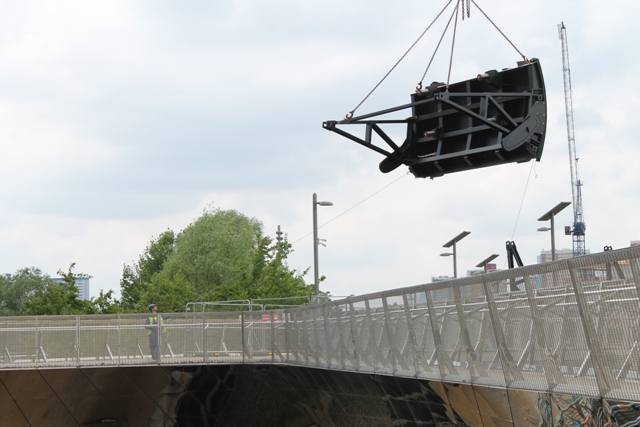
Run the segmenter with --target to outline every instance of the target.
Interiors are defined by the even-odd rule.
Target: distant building
[[[486,273],[485,272],[484,269],[475,269],[473,270],[467,270],[467,275],[468,277]],[[497,268],[497,265],[493,263],[489,263],[488,265],[487,263],[487,273],[499,271]]]
[[[630,242],[630,247],[639,246],[640,246],[640,240],[634,240]]]
[[[450,288],[446,288],[442,289],[434,290],[430,293],[434,301],[449,301],[453,300],[453,290]],[[433,277],[432,275],[432,283],[442,282],[450,280],[454,280],[454,278],[449,276],[441,276]]]
[[[565,286],[571,285],[571,280],[569,276],[563,275],[553,275],[548,273],[546,274],[539,275],[537,287],[548,288],[548,287]],[[568,259],[573,257],[573,249],[556,249],[555,253],[556,255],[556,261],[561,260]],[[538,257],[538,264],[552,262],[552,250],[543,250]],[[585,254],[590,254],[590,250],[586,249]],[[585,277],[584,280],[590,280]]]
[[[434,302],[453,301],[454,297],[452,288],[444,288],[440,289],[431,289],[431,297]],[[423,291],[420,293],[409,295],[410,303],[417,304],[426,304],[426,296]],[[477,291],[465,286],[465,287],[460,288],[460,297],[465,298],[475,296],[471,293],[474,293]],[[444,281],[455,280],[455,278],[450,276],[432,276],[431,283],[446,282]],[[484,270],[467,270],[467,277],[485,273]],[[487,264],[487,273],[498,271],[496,264]]]
[[[573,249],[556,249],[555,254],[556,252],[556,260],[568,259],[573,257]],[[538,264],[540,264],[552,261],[552,250],[546,250],[548,251],[542,250],[538,258]],[[586,253],[589,254],[589,252],[587,249]]]
[[[76,277],[75,280],[75,284],[79,291],[79,299],[84,300],[90,300],[90,279],[87,277]],[[64,282],[64,278],[52,278],[53,283],[54,282],[60,283]]]

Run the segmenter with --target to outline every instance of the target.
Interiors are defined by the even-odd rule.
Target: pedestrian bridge
[[[160,363],[151,359],[144,314],[75,316],[2,317],[0,323],[0,426],[292,426],[487,426],[596,426],[637,425],[640,421],[640,359],[638,324],[640,317],[640,247],[635,247],[437,283],[425,284],[280,311],[209,312],[205,311],[165,314]]]

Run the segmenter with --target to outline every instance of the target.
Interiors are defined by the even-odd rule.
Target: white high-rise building
[[[90,278],[86,277],[76,277],[75,280],[75,284],[79,291],[79,299],[84,300],[90,300]],[[60,283],[64,281],[63,278],[51,278],[52,281]]]

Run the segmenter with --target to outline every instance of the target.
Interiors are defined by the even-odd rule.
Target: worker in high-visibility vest
[[[161,342],[161,337],[160,330],[164,333],[166,333],[166,329],[164,326],[164,321],[161,315],[157,313],[157,306],[154,304],[149,304],[149,310],[151,313],[145,320],[145,327],[148,331],[150,352],[154,361],[160,362],[160,352],[159,350]]]

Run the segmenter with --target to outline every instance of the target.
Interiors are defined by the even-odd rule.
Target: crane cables
[[[454,0],[449,0],[445,6],[440,12],[421,34],[416,40],[400,58],[382,78],[360,102],[355,108],[354,108],[346,115],[345,120],[352,118],[355,112],[370,96],[384,81],[395,69],[400,63],[408,54],[422,38],[431,27],[439,18],[446,9],[452,2]],[[459,2],[460,0],[456,0]]]
[[[456,0],[454,9],[451,14],[422,77],[416,87],[416,91],[420,93],[424,79],[447,32],[455,15],[454,27],[452,38],[447,81],[446,86],[448,91],[451,72],[453,65],[453,59],[456,37],[458,16],[462,8],[462,20],[465,20],[465,11],[467,18],[470,18],[471,2],[481,13],[507,41],[516,51],[522,58],[524,62],[529,63],[529,61],[502,31],[477,4],[475,0]],[[432,21],[390,69],[359,103],[350,111],[345,116],[344,121],[349,121],[353,116],[356,111],[376,90],[397,67],[417,44],[451,4],[454,0],[449,0],[447,3]],[[465,1],[466,3],[466,12],[465,9]]]

